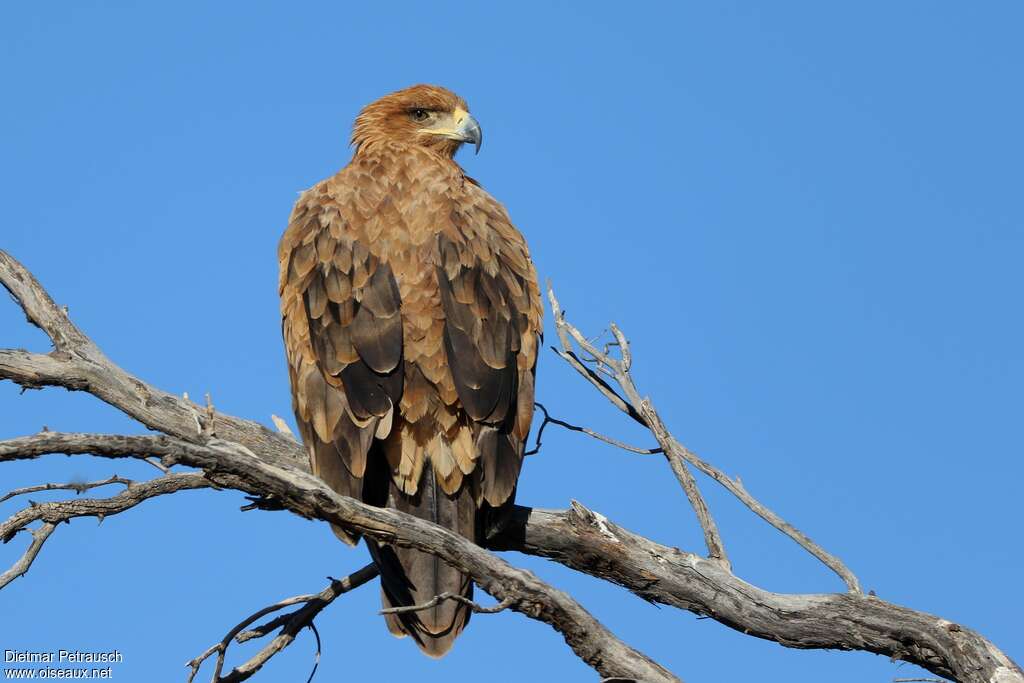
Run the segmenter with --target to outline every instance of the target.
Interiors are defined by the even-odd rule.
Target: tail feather
[[[474,585],[468,576],[433,555],[413,549],[379,544],[367,539],[371,554],[380,571],[382,602],[384,608],[425,604],[446,591],[472,599]],[[466,485],[453,495],[445,494],[436,480],[432,467],[428,465],[424,470],[417,494],[411,497],[401,493],[392,483],[388,501],[389,506],[448,528],[473,541],[478,539],[477,509],[469,489]],[[426,610],[385,615],[389,630],[396,636],[410,635],[424,653],[438,659],[448,652],[456,638],[468,622],[472,613],[467,604],[453,600],[445,600]]]

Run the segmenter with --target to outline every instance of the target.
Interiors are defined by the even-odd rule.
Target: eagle
[[[381,507],[391,507],[447,528],[476,543],[512,504],[533,414],[536,359],[543,320],[537,275],[523,236],[513,225],[505,208],[464,171],[453,157],[465,142],[481,148],[482,130],[463,99],[445,88],[418,84],[390,94],[365,107],[355,120],[351,140],[355,152],[345,168],[300,194],[279,247],[282,326],[296,420],[314,473],[336,492]],[[473,587],[470,577],[432,555],[366,539],[379,573],[384,607],[421,605],[446,592],[471,598]],[[472,613],[464,601],[444,600],[429,609],[385,614],[391,634],[411,637],[423,652],[435,658],[446,654]],[[358,534],[335,525],[334,534],[350,545],[358,543]]]

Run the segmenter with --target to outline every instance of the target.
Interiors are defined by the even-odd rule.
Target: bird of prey
[[[512,224],[505,208],[464,172],[453,156],[465,142],[480,148],[482,132],[464,100],[441,86],[418,85],[387,95],[366,107],[356,118],[352,135],[353,157],[345,168],[300,195],[279,248],[282,323],[295,413],[314,473],[338,493],[378,506],[392,507],[443,526],[477,543],[487,523],[512,503],[532,417],[535,367],[542,317],[538,280],[523,237]],[[471,579],[428,553],[366,541],[380,574],[384,607],[420,605],[445,592],[471,597]],[[471,616],[467,604],[446,599],[430,609],[386,615],[388,629],[397,636],[409,635],[428,656],[443,657]],[[343,528],[333,529],[340,538],[353,546],[359,538]]]

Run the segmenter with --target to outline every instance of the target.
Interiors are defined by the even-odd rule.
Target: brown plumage
[[[296,418],[315,473],[339,493],[379,506],[390,506],[445,526],[477,542],[490,514],[513,501],[533,408],[534,374],[542,317],[538,284],[524,239],[511,223],[505,209],[462,170],[452,157],[463,142],[480,143],[480,130],[463,100],[441,87],[419,85],[388,95],[362,110],[353,130],[354,157],[342,171],[301,194],[279,248],[281,311]],[[465,575],[426,553],[368,542],[371,553],[380,570],[384,606],[421,604],[446,591],[472,596],[472,583]],[[465,605],[449,600],[432,609],[386,617],[392,634],[411,635],[423,651],[438,658],[446,652],[471,615]],[[351,545],[359,540],[347,530],[335,528],[337,536]]]

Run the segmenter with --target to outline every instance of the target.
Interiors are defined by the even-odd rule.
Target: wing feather
[[[403,384],[401,301],[397,284],[390,267],[371,251],[360,235],[358,222],[346,221],[322,188],[308,192],[301,198],[280,246],[283,325],[293,384],[297,420],[310,453],[312,469],[337,491],[361,499],[368,456],[374,437],[385,439],[393,427],[394,408],[401,399]]]
[[[445,315],[444,340],[445,353],[459,402],[472,423],[469,431],[452,435],[448,443],[455,462],[465,474],[478,467],[478,499],[495,508],[512,501],[533,411],[534,373],[540,317],[535,276],[527,258],[507,260],[503,256],[516,253],[522,242],[503,245],[499,231],[465,225],[459,233],[438,235],[436,274],[441,305]],[[463,213],[460,219],[471,222],[473,217]],[[517,273],[516,265],[527,269]],[[472,447],[466,443],[472,433]],[[446,472],[436,471],[442,479]]]
[[[388,161],[360,155],[342,173],[304,193],[296,205],[279,251],[283,323],[296,416],[315,473],[336,491],[374,504],[397,507],[478,540],[480,514],[512,503],[533,413],[534,373],[541,320],[539,289],[526,246],[502,207],[471,180],[431,159],[414,160],[405,153]],[[405,605],[424,601],[445,590],[471,596],[470,577],[415,549],[370,544],[380,570],[385,604]],[[395,616],[387,622],[395,634],[410,634],[427,654],[443,655],[470,615],[463,605],[452,602],[431,611]],[[358,539],[343,529],[334,531],[349,544]]]

